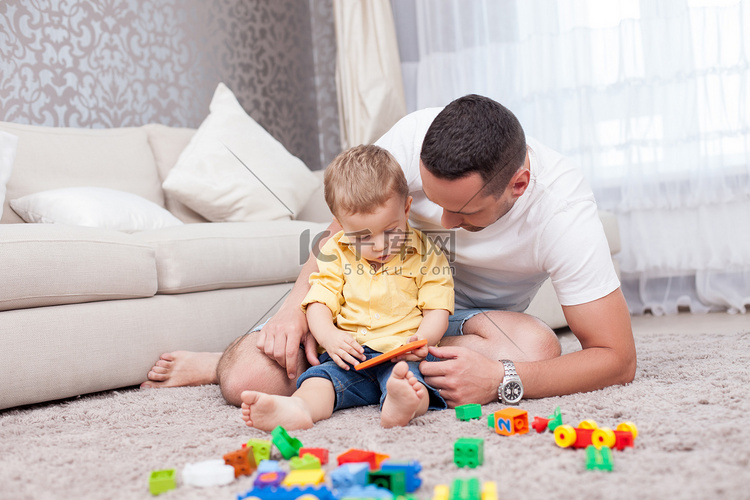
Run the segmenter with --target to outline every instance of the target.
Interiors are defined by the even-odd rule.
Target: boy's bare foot
[[[222,353],[179,351],[164,353],[147,374],[148,380],[141,384],[141,388],[158,388],[188,386],[194,386],[218,383],[216,372],[217,365]]]
[[[307,429],[313,427],[313,421],[309,411],[302,400],[297,397],[272,395],[255,391],[243,391],[241,395],[242,405],[242,418],[248,426],[267,431],[271,431],[276,427],[280,425],[289,430]]]
[[[400,361],[394,367],[386,384],[387,394],[381,412],[381,426],[385,428],[407,425],[411,419],[426,412],[428,404],[428,395],[425,386],[419,382],[409,369],[406,362]]]

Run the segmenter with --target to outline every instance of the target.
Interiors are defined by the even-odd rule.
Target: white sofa
[[[321,186],[295,220],[210,223],[162,191],[161,184],[196,130],[153,125],[116,129],[67,129],[0,123],[0,129],[20,137],[0,221],[0,381],[0,409],[140,384],[159,354],[173,350],[219,351],[270,315],[288,293],[310,249],[309,241],[326,227],[331,215],[324,203]],[[56,224],[25,223],[9,206],[9,201],[31,193],[73,186],[97,186],[133,193],[166,209],[186,224],[132,233],[97,228]],[[528,310],[555,328],[566,325],[552,288],[547,282]],[[603,219],[613,254],[620,250],[615,218],[604,214]]]

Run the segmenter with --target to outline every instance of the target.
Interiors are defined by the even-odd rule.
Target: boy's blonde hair
[[[337,156],[325,170],[324,179],[325,200],[334,216],[341,214],[353,214],[372,213],[394,195],[406,202],[408,195],[408,186],[404,173],[395,158],[386,150],[374,145],[360,145],[343,152]]]

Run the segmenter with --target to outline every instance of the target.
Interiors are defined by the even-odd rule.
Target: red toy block
[[[316,457],[320,460],[321,465],[324,465],[328,463],[329,455],[329,450],[322,448],[306,448],[304,447],[299,450],[299,456],[302,457],[306,454],[311,454]]]
[[[505,409],[494,412],[494,426],[495,432],[502,435],[523,434],[527,433],[529,430],[528,419],[528,413],[527,411],[515,408],[505,408]]]
[[[533,421],[532,426],[536,431],[538,433],[542,433],[547,430],[550,419],[536,416]]]
[[[235,470],[235,478],[241,475],[252,475],[257,468],[254,457],[252,453],[252,448],[245,447],[245,448],[225,454],[223,457],[227,465],[231,465]]]
[[[337,456],[338,465],[341,465],[345,463],[368,463],[370,470],[376,470],[380,468],[380,463],[389,458],[389,455],[380,454],[370,451],[354,449],[350,449],[345,452]]]

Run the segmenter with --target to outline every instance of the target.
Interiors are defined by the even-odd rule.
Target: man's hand
[[[297,358],[300,345],[304,339],[306,357],[311,365],[319,365],[315,348],[315,340],[309,332],[305,314],[298,308],[281,308],[263,327],[259,333],[256,347],[277,362],[281,367],[286,369],[287,375],[291,380],[297,377]]]
[[[426,382],[439,391],[440,395],[444,398],[449,407],[472,403],[486,404],[497,400],[497,390],[502,381],[504,374],[501,364],[471,349],[456,346],[436,347],[430,346],[429,352],[442,361],[432,362],[423,361],[420,365],[420,370]]]

